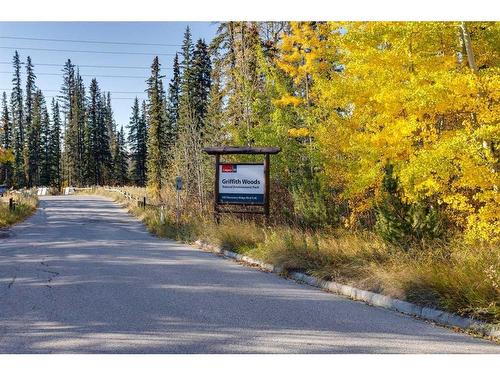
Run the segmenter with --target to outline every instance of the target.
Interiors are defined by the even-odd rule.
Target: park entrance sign
[[[269,203],[270,181],[269,174],[270,168],[270,155],[280,152],[280,148],[272,147],[257,148],[255,147],[210,147],[203,150],[209,154],[215,156],[214,212],[215,217],[218,222],[220,213],[235,213],[264,214],[268,219],[269,215]],[[227,154],[250,155],[264,155],[264,159],[262,163],[247,163],[221,162],[221,155],[229,155]],[[231,206],[240,206],[237,211]]]
[[[265,167],[263,163],[259,164],[225,164],[219,164],[219,184],[218,203],[249,204],[264,204],[265,200]]]

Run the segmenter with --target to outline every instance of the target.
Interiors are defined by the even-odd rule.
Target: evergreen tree
[[[26,130],[26,140],[25,155],[27,186],[32,187],[39,185],[40,181],[41,157],[42,153],[41,142],[41,133],[43,118],[44,99],[40,90],[37,90],[34,95],[33,99],[31,125]]]
[[[87,119],[84,136],[85,154],[85,165],[84,178],[87,183],[99,185],[99,181],[97,161],[98,157],[96,153],[98,149],[97,142],[97,128],[102,117],[101,108],[101,100],[98,85],[96,79],[92,79],[89,89],[89,94],[87,112]]]
[[[33,110],[34,98],[37,90],[35,81],[37,76],[34,73],[34,67],[31,61],[30,55],[29,57],[28,55],[26,65],[26,84],[24,116],[24,126],[27,133],[31,125],[33,114]]]
[[[137,134],[138,142],[137,153],[138,151],[139,185],[141,186],[145,186],[147,179],[147,158],[148,154],[147,150],[148,144],[148,133],[147,110],[147,104],[143,99],[141,107],[141,113],[139,125]]]
[[[387,241],[400,245],[402,248],[406,248],[415,241],[421,241],[422,239],[437,238],[442,236],[442,219],[437,211],[434,207],[420,203],[411,205],[405,202],[402,198],[402,194],[398,177],[394,174],[394,166],[389,163],[384,167],[384,176],[382,182],[383,191],[381,200],[376,209],[376,220],[375,229],[380,236]]]
[[[2,99],[2,108],[1,121],[0,146],[6,149],[10,149],[12,146],[12,126],[8,107],[7,100],[7,96],[5,92],[3,92]]]
[[[33,129],[34,106],[35,96],[38,94],[35,83],[36,77],[33,69],[34,67],[29,56],[28,56],[26,64],[26,91],[24,112],[24,129],[27,137],[23,145],[23,150],[24,168],[27,185],[28,187],[32,187],[35,182],[38,183],[39,173],[38,169],[39,161],[39,155],[33,153],[32,147],[36,149],[39,142],[39,134],[41,123],[41,102],[37,108],[38,112],[38,119],[37,129]]]
[[[97,80],[94,78],[91,82],[89,90],[89,95],[87,121],[85,136],[86,156],[86,173],[87,183],[98,185],[104,185],[106,181],[106,172],[111,168],[111,163],[110,140],[105,120],[106,114],[106,101],[99,89]]]
[[[227,121],[237,129],[238,135],[242,142],[249,144],[253,142],[251,132],[257,121],[253,106],[255,97],[261,88],[261,83],[258,71],[257,52],[261,44],[259,36],[259,24],[255,22],[224,22],[220,25],[211,47],[215,51],[221,50],[222,54],[218,62],[222,67],[225,75],[224,84],[226,106],[225,114]]]
[[[61,94],[59,98],[62,104],[61,109],[64,116],[64,121],[66,125],[69,123],[72,118],[72,103],[75,92],[76,81],[75,80],[75,67],[72,63],[70,59],[68,59],[65,64],[63,68],[63,84],[61,87]]]
[[[103,93],[103,101],[105,98],[104,107],[104,118],[108,133],[109,135],[110,133],[110,141],[112,145],[113,143],[113,139],[116,134],[117,136],[116,122],[115,124],[114,117],[111,102],[111,93],[107,92],[105,96]]]
[[[40,182],[41,186],[46,186],[46,187],[51,185],[51,123],[49,114],[48,109],[45,104],[42,109],[42,116],[40,132],[40,153],[39,157],[40,163]]]
[[[205,177],[202,151],[203,143],[203,126],[207,112],[208,98],[211,83],[210,79],[211,65],[207,47],[201,39],[197,43],[196,48],[193,48],[189,28],[187,28],[184,38],[182,52],[182,71],[179,103],[178,138],[176,150],[176,159],[177,169],[182,175],[191,177],[185,181],[186,191],[197,199],[200,208],[204,206],[205,196]]]
[[[145,164],[146,160],[144,150],[145,150],[146,134],[145,124],[140,112],[139,102],[136,96],[132,109],[132,113],[128,127],[128,141],[130,148],[132,161],[131,178],[134,183],[143,187],[145,180]]]
[[[50,130],[50,142],[49,153],[50,175],[50,184],[60,189],[61,187],[61,124],[59,106],[57,101],[53,98],[51,107],[52,113],[52,126]]]
[[[7,101],[7,97],[5,92],[3,92],[2,101],[2,107],[0,137],[0,147],[6,150],[10,150],[12,147],[12,127]],[[12,166],[9,162],[2,167],[0,176],[0,180],[8,186],[10,186],[12,182]]]
[[[193,68],[193,58],[194,50],[189,25],[185,32],[182,47],[182,57],[183,59],[180,65],[182,70],[180,81],[179,99],[178,118],[179,130],[187,121],[191,121],[191,117],[193,117],[193,100],[192,102],[195,84],[195,80]]]
[[[131,157],[132,159],[131,178],[134,183],[138,184],[139,177],[138,174],[138,133],[140,118],[140,112],[138,98],[136,97],[133,104],[132,109],[132,113],[127,127],[128,131],[128,142],[130,146]]]
[[[12,81],[13,87],[11,94],[11,104],[12,124],[14,143],[14,169],[13,184],[17,187],[25,186],[24,161],[23,154],[24,136],[23,101],[23,95],[21,85],[21,64],[18,52],[16,51],[13,58],[13,63],[14,73]]]
[[[72,97],[71,110],[71,118],[69,122],[65,137],[65,161],[67,172],[68,184],[80,186],[84,184],[85,176],[84,170],[86,144],[84,143],[85,139],[86,115],[86,109],[85,88],[82,79],[77,70],[75,77],[75,82],[74,93]]]
[[[123,125],[116,135],[116,145],[115,145],[113,158],[114,164],[113,179],[115,184],[119,186],[125,185],[128,181],[128,170],[127,155],[125,141]]]
[[[77,165],[76,174],[78,178],[78,184],[82,185],[86,183],[84,174],[85,156],[86,145],[85,142],[85,135],[87,120],[87,103],[84,82],[77,69],[76,80],[76,94],[74,99],[77,104],[74,108],[74,116],[77,127]]]
[[[190,29],[187,25],[184,35],[182,46],[182,57],[183,59],[180,65],[182,70],[182,76],[180,81],[181,85],[180,91],[182,96],[189,101],[193,86],[194,86],[194,78],[192,69],[193,61],[192,62],[194,50]]]
[[[220,145],[223,141],[220,136],[222,130],[224,125],[224,104],[223,77],[223,73],[220,68],[220,65],[215,64],[211,72],[211,86],[208,100],[207,113],[206,113],[203,136],[205,144],[216,145]]]
[[[73,119],[73,105],[76,89],[75,67],[69,58],[64,65],[62,72],[63,72],[63,83],[60,90],[59,100],[61,101],[61,110],[64,117],[62,124],[63,128],[62,132],[64,141],[63,147],[62,164],[61,166],[62,170],[62,175],[61,179],[65,180],[69,184],[70,184],[72,168],[71,167],[74,161],[74,151],[69,149],[68,141],[70,137],[69,133],[73,134],[74,132],[70,130],[70,124]]]
[[[104,181],[113,180],[114,170],[114,157],[113,159],[114,151],[117,146],[117,135],[116,124],[114,120],[113,112],[111,102],[111,96],[110,92],[105,93],[107,94],[102,93],[103,105],[103,113],[104,121],[109,139],[109,146],[111,151],[111,157],[107,166],[104,171]]]
[[[172,138],[172,143],[174,143],[176,138],[178,129],[179,111],[179,103],[181,79],[179,61],[177,53],[174,58],[173,67],[173,76],[170,82],[167,103],[167,114],[168,118],[169,126],[171,130]]]
[[[204,125],[204,121],[207,113],[208,99],[211,86],[211,62],[206,43],[201,39],[197,42],[193,56],[192,69],[192,74],[194,78],[192,92],[192,102],[195,120],[196,122],[196,129],[201,132]]]
[[[151,68],[151,76],[148,80],[148,112],[147,117],[149,122],[148,131],[148,144],[147,148],[148,152],[147,158],[148,182],[148,187],[153,195],[158,197],[163,186],[167,164],[167,144],[165,126],[166,128],[165,97],[162,80],[163,76],[160,75],[160,64],[157,55],[153,61]]]

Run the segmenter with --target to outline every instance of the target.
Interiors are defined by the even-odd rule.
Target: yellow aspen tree
[[[314,105],[309,123],[315,124],[310,130],[324,158],[324,171],[331,185],[340,191],[339,198],[347,200],[352,214],[352,223],[374,208],[381,192],[384,167],[389,163],[394,165],[404,198],[408,203],[427,202],[440,207],[457,227],[465,229],[467,240],[498,240],[498,194],[499,94],[500,90],[498,44],[500,36],[498,23],[420,22],[329,22],[316,29],[302,23],[294,23],[291,34],[283,39],[280,67],[294,78],[297,84],[303,82],[307,73],[310,82],[307,100]],[[303,46],[307,46],[309,53],[303,52]]]

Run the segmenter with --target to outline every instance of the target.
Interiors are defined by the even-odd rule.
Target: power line
[[[146,94],[146,91],[112,91],[104,90],[106,93],[109,92],[112,94]],[[11,89],[1,88],[0,87],[0,91],[10,92],[12,91]],[[41,90],[44,92],[60,92],[60,90]]]
[[[81,43],[96,44],[105,44],[128,45],[140,45],[151,46],[172,47],[181,47],[181,45],[171,44],[154,43],[132,42],[127,42],[97,41],[83,40],[61,39],[39,38],[25,37],[1,36],[0,37],[1,39],[5,39],[28,40],[42,41],[61,42]]]
[[[112,95],[111,99],[113,100],[117,99],[118,100],[134,100],[137,98],[135,97],[113,97]],[[44,98],[50,98],[61,99],[61,96],[53,95],[43,95]],[[55,90],[42,90],[42,92],[49,91],[57,91]],[[108,91],[103,91],[103,93],[108,93]],[[141,97],[136,99],[140,99],[141,101]],[[0,89],[1,92],[3,90],[1,89]]]
[[[87,77],[104,78],[108,77],[109,78],[127,78],[146,79],[150,77],[141,76],[137,76],[117,75],[100,75],[84,74],[80,74],[81,77]],[[62,74],[60,73],[35,73],[36,76],[41,75],[62,76]],[[10,72],[0,71],[0,74],[12,74],[14,73]]]
[[[127,55],[136,55],[159,56],[173,56],[176,54],[170,53],[157,53],[135,52],[128,52],[120,51],[122,52],[106,51],[80,50],[53,49],[25,47],[18,47],[0,46],[1,49],[27,50],[47,51],[52,52],[61,52],[84,53],[91,53],[104,54]]]
[[[137,98],[133,97],[111,97],[111,100],[134,100]],[[54,96],[54,95],[45,96],[44,94],[44,98],[49,98],[62,99],[58,96]]]
[[[149,69],[149,67],[127,66],[102,65],[84,65],[76,64],[75,66],[78,68],[82,67],[85,68],[104,68],[125,69],[140,69],[142,70]],[[63,65],[61,64],[39,63],[35,63],[34,66],[46,66],[63,67]],[[13,63],[11,62],[0,62],[1,65],[10,65]],[[164,67],[161,69],[173,69],[170,67]],[[23,62],[21,62],[21,64],[26,64]]]

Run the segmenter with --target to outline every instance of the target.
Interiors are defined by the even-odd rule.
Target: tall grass
[[[423,245],[414,244],[411,252],[386,243],[372,233],[351,233],[339,231],[325,234],[301,232],[288,228],[267,230],[264,240],[248,253],[253,256],[283,267],[286,271],[301,270],[318,277],[343,283],[347,283],[358,287],[427,306],[435,307],[459,314],[479,318],[495,323],[500,323],[500,250],[492,245],[467,246],[458,241],[447,243],[437,241]]]
[[[494,323],[500,323],[500,250],[493,245],[467,246],[458,239],[446,242],[436,240],[426,243],[416,243],[408,250],[389,244],[372,232],[350,232],[343,230],[304,231],[298,228],[280,226],[266,227],[250,220],[243,220],[227,216],[217,226],[212,219],[195,212],[183,213],[180,223],[176,223],[175,214],[171,208],[161,214],[160,210],[152,208],[138,208],[136,202],[126,201],[120,194],[96,191],[127,204],[130,211],[144,222],[150,231],[161,237],[167,237],[188,242],[201,238],[219,246],[283,267],[285,271],[300,270],[318,277],[343,283],[413,302],[446,310],[458,314],[476,317]]]
[[[467,246],[458,242],[454,242],[448,245],[438,244],[432,248],[428,246],[403,257],[399,264],[392,260],[392,266],[382,272],[390,272],[392,282],[404,291],[407,300],[429,306],[435,306],[464,315],[468,315],[499,323],[500,319],[500,254],[499,249],[492,245]]]

